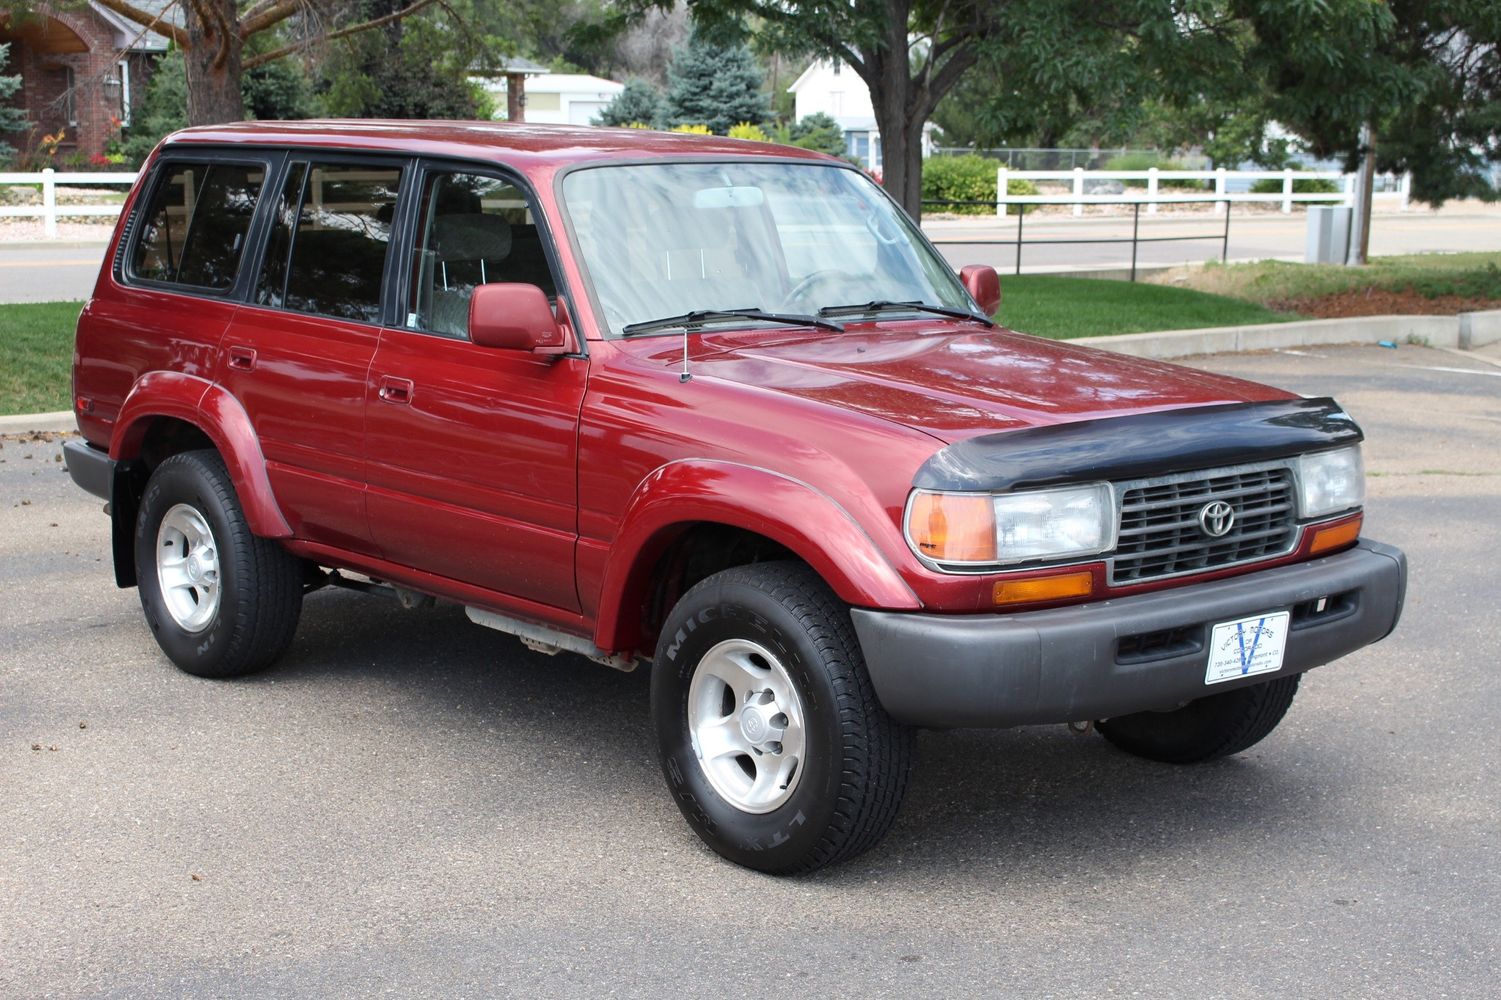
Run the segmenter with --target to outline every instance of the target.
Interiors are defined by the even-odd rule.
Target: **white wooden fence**
[[[997,215],[1005,215],[1007,205],[1073,205],[1073,215],[1081,215],[1086,204],[1146,203],[1148,213],[1155,213],[1160,204],[1217,201],[1215,213],[1223,213],[1230,202],[1280,202],[1282,212],[1290,213],[1294,203],[1321,202],[1354,205],[1356,176],[1335,171],[1301,171],[1163,170],[1087,171],[1081,168],[1057,171],[1015,171],[1002,167],[997,170]],[[1373,200],[1395,201],[1399,210],[1406,211],[1410,203],[1411,173],[1399,176],[1385,175],[1382,190],[1374,191]],[[1057,195],[1009,195],[1006,184],[1013,179],[1049,182],[1068,182],[1072,193]],[[1281,181],[1281,192],[1228,191],[1230,180],[1257,181],[1271,179]],[[1294,193],[1295,181],[1307,179],[1338,180],[1340,191],[1323,193]],[[1169,181],[1212,182],[1213,191],[1161,193],[1161,183]],[[1118,193],[1086,193],[1091,187],[1120,181],[1124,189]],[[1145,190],[1123,185],[1127,181],[1146,181]]]
[[[0,218],[42,218],[45,237],[54,238],[58,235],[57,225],[59,217],[99,216],[104,217],[119,216],[121,204],[57,204],[57,190],[59,186],[71,186],[95,188],[106,186],[119,186],[126,188],[134,182],[138,174],[131,172],[58,172],[50,168],[34,173],[0,172],[0,186],[15,185],[40,186],[41,205],[0,205]]]

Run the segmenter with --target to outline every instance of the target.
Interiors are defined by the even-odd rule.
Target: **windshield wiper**
[[[842,324],[821,318],[817,315],[766,312],[756,308],[695,310],[682,314],[629,324],[622,328],[621,335],[627,337],[666,329],[681,328],[693,329],[709,322],[736,319],[747,319],[771,322],[792,326],[814,326],[842,332],[844,328]]]
[[[838,316],[871,315],[886,311],[914,311],[982,322],[989,326],[995,326],[994,322],[988,318],[976,313],[961,309],[932,305],[918,301],[873,300],[867,303],[829,306],[818,309],[818,316]]]

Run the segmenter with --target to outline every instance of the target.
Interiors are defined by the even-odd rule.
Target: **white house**
[[[524,86],[524,120],[531,123],[588,125],[624,87],[621,83],[589,75],[575,74],[541,73],[527,76]],[[503,110],[506,106],[506,79],[491,78],[480,81],[495,98],[497,107]],[[505,117],[502,110],[497,112],[497,117]]]
[[[845,133],[847,155],[862,162],[870,169],[879,170],[882,164],[881,141],[868,88],[858,74],[848,66],[836,60],[818,59],[787,89],[795,98],[794,116],[798,120],[815,113],[827,114],[837,122]],[[925,156],[930,152],[932,124],[925,124],[923,132],[923,152]]]

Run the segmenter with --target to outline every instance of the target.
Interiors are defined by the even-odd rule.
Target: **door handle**
[[[255,350],[247,347],[239,346],[231,346],[228,351],[229,359],[229,367],[238,371],[251,371],[255,369],[257,355]]]
[[[415,384],[410,380],[381,375],[379,382],[378,394],[381,399],[388,402],[399,404],[410,404]]]

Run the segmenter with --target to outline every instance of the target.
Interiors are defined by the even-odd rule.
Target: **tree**
[[[622,126],[638,124],[656,127],[662,123],[663,107],[662,97],[653,85],[641,78],[632,78],[590,124],[606,126]]]
[[[0,133],[25,131],[29,124],[22,110],[10,105],[10,101],[21,87],[23,81],[19,75],[8,75],[0,74]],[[9,43],[0,43],[0,70],[5,69],[9,56]],[[15,152],[14,147],[0,139],[0,159],[7,158]]]
[[[178,0],[184,22],[180,26],[163,14],[135,6],[128,0],[97,0],[102,6],[135,23],[168,37],[185,56],[186,106],[188,124],[212,124],[245,118],[242,81],[245,72],[323,43],[382,26],[414,14],[439,0],[407,0],[405,5],[376,16],[362,18],[359,14],[365,3],[357,0]],[[247,53],[247,43],[290,24],[298,28],[298,37],[286,43]]]
[[[977,61],[980,45],[1016,5],[1039,0],[750,0],[689,0],[689,6],[700,26],[716,31],[754,18],[766,47],[779,51],[838,59],[850,67],[869,88],[884,149],[883,184],[909,214],[918,219],[921,208],[921,142],[923,126],[940,100]],[[669,5],[673,0],[624,0],[620,7],[637,11]]]
[[[834,118],[824,113],[814,113],[804,117],[790,126],[787,131],[787,141],[791,145],[842,157],[847,153],[847,146],[842,129]]]
[[[157,59],[145,91],[133,113],[123,146],[127,161],[136,166],[141,165],[164,136],[188,125],[186,112],[187,86],[185,61],[181,52],[174,49]],[[312,85],[294,60],[260,65],[242,76],[242,100],[249,117],[261,119],[291,119],[312,117],[321,113],[322,107],[313,93]]]
[[[733,125],[744,122],[759,123],[769,119],[769,103],[762,87],[763,75],[754,55],[744,43],[719,44],[703,32],[695,30],[687,45],[676,51],[668,73],[668,87],[663,110],[668,125],[704,124],[717,134],[725,134]]]
[[[465,119],[478,117],[477,88],[469,82],[470,69],[487,51],[487,38],[474,28],[474,8],[463,10],[463,19],[454,19],[451,5],[444,5],[449,17],[424,15],[386,20],[378,27],[339,41],[320,63],[325,89],[324,99],[329,113],[337,116],[415,119]],[[408,5],[411,0],[357,0],[356,15],[368,21],[384,19]]]

